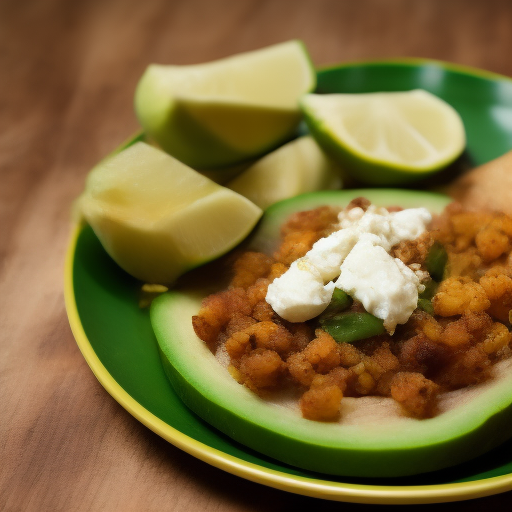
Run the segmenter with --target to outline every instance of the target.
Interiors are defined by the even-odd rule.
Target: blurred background
[[[323,510],[369,510],[370,505],[344,505],[292,495],[245,481],[209,466],[174,448],[137,422],[102,389],[83,360],[69,330],[62,295],[62,268],[71,225],[70,212],[73,199],[80,193],[88,170],[99,160],[139,128],[132,107],[135,85],[149,63],[196,64],[296,38],[304,40],[316,67],[354,61],[404,57],[439,59],[512,77],[512,2],[505,0],[195,0],[135,0],[45,1],[1,0],[0,5],[0,331],[0,402],[3,410],[0,422],[0,510],[282,510],[303,505]],[[428,505],[426,510],[476,510],[486,506],[503,511],[512,498],[510,493],[456,505]]]

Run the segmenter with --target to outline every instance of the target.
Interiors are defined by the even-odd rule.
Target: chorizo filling
[[[320,421],[338,421],[343,397],[379,396],[392,398],[399,403],[404,414],[418,419],[436,416],[438,397],[440,393],[478,384],[492,378],[493,364],[512,355],[512,336],[509,329],[512,319],[512,218],[500,213],[467,211],[454,202],[441,215],[434,217],[426,232],[414,240],[401,242],[392,247],[390,254],[411,268],[430,274],[414,311],[406,323],[398,325],[392,335],[382,327],[382,321],[366,312],[361,303],[337,289],[328,307],[320,316],[308,321],[294,323],[279,317],[265,299],[269,284],[282,275],[295,260],[304,256],[316,241],[336,230],[339,211],[328,206],[293,214],[281,228],[281,243],[272,256],[257,252],[243,252],[234,261],[231,281],[227,289],[204,298],[201,309],[192,320],[195,332],[215,354],[222,349],[229,357],[229,371],[238,382],[264,397],[283,389],[291,389],[298,394],[303,418]],[[346,210],[357,207],[367,209],[370,202],[360,198],[350,202]]]

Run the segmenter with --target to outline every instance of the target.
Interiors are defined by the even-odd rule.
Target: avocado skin
[[[275,408],[269,405],[267,415],[252,414],[250,402],[244,402],[248,390],[237,384],[227,372],[225,378],[230,380],[229,387],[240,387],[240,398],[236,392],[225,400],[215,397],[215,384],[210,385],[209,379],[197,375],[203,361],[214,356],[208,351],[198,350],[191,339],[194,335],[191,325],[183,329],[184,316],[183,304],[189,303],[196,312],[199,306],[202,293],[180,290],[169,292],[156,299],[151,308],[151,319],[159,345],[164,370],[176,392],[188,407],[208,423],[235,440],[270,457],[307,470],[334,475],[360,477],[399,477],[434,471],[464,462],[483,454],[511,437],[512,433],[508,427],[512,422],[512,397],[499,395],[492,413],[487,418],[472,410],[472,419],[478,418],[468,429],[453,430],[454,417],[461,426],[465,422],[451,415],[437,417],[434,422],[439,433],[423,442],[411,434],[410,426],[407,432],[398,429],[380,446],[370,440],[367,446],[359,440],[347,438],[344,429],[340,424],[340,439],[332,440],[319,435],[312,438],[308,432],[308,425],[315,423],[297,417],[296,423],[281,430],[275,427]],[[269,210],[248,244],[252,248],[272,245],[276,240],[268,240],[266,235],[278,233],[279,226],[291,211],[303,210],[323,204],[345,205],[354,197],[364,195],[374,202],[384,205],[402,204],[428,199],[429,194],[419,194],[408,191],[363,190],[310,194],[282,202]],[[438,211],[450,200],[441,196],[433,196],[432,207]],[[185,356],[181,361],[180,348],[175,348],[175,342],[182,340],[181,354]],[[432,420],[415,420],[420,428],[423,422]],[[322,430],[322,425],[314,425],[317,432]]]

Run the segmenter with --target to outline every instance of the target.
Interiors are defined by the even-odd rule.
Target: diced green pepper
[[[347,293],[340,289],[335,288],[331,300],[329,304],[322,314],[319,320],[325,319],[343,311],[349,308],[352,304],[353,300]]]
[[[332,336],[338,342],[345,342],[349,343],[385,333],[386,332],[382,320],[366,312],[348,312],[342,313],[320,321],[322,329]]]
[[[439,283],[433,280],[429,280],[425,285],[425,290],[420,294],[419,295],[420,299],[424,299],[431,300],[436,293],[439,285]]]
[[[418,308],[419,308],[427,313],[431,315],[434,315],[434,309],[432,303],[429,299],[421,298],[418,301]]]
[[[343,311],[352,305],[353,299],[344,291],[338,288],[335,288],[331,300],[329,307],[335,308],[339,311]]]
[[[435,242],[430,249],[425,262],[427,270],[431,276],[433,280],[437,281],[441,281],[443,279],[445,267],[448,259],[447,253],[443,245],[438,242]]]

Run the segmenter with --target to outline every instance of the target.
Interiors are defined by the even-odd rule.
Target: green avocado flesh
[[[166,373],[177,393],[188,407],[210,424],[242,444],[290,465],[326,474],[363,477],[397,477],[433,471],[460,463],[480,455],[503,442],[512,435],[512,360],[505,360],[494,366],[494,377],[484,384],[444,394],[440,397],[439,414],[432,419],[416,420],[403,415],[398,404],[391,399],[382,397],[342,398],[340,422],[328,423],[303,419],[295,399],[283,395],[264,400],[234,380],[222,363],[193,332],[191,319],[198,311],[202,299],[216,288],[213,276],[210,282],[205,282],[202,288],[183,286],[158,297],[151,306],[151,322],[158,341]],[[279,227],[289,214],[327,204],[345,206],[353,198],[363,195],[378,205],[412,207],[424,206],[434,213],[440,212],[449,201],[447,197],[429,193],[381,189],[312,193],[278,203],[268,210],[246,245],[252,249],[271,251],[278,243]]]

